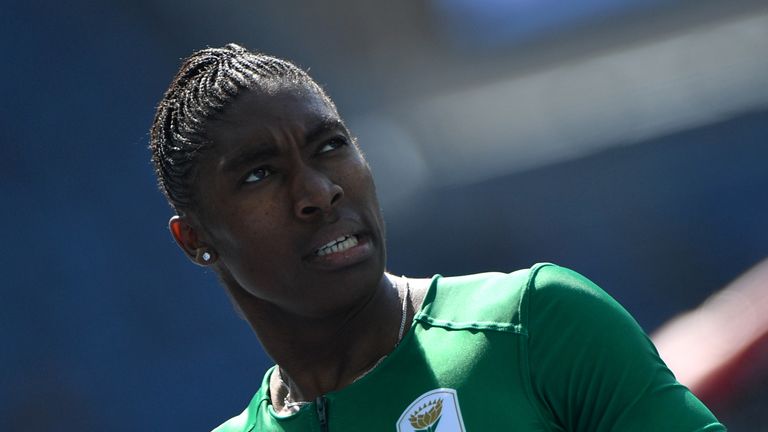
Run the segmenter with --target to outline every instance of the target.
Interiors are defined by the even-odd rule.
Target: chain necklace
[[[278,374],[278,378],[283,386],[287,387],[287,392],[283,400],[283,406],[293,413],[301,407],[311,403],[310,401],[291,401],[292,386],[293,382],[288,376],[283,373],[279,365],[277,369]],[[407,319],[407,308],[410,292],[410,287],[408,279],[402,275],[406,282],[406,289],[403,297],[401,315],[401,319],[398,332],[398,337],[393,349],[398,346],[402,339]],[[361,379],[377,367],[389,354],[386,354],[380,358],[369,368],[355,378],[353,383]],[[396,288],[394,281],[392,286]]]

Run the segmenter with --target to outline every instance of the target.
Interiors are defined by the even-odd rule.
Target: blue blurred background
[[[586,274],[624,304],[649,333],[676,313],[693,307],[768,254],[768,5],[764,1],[600,0],[569,2],[517,0],[327,1],[110,1],[4,1],[0,29],[3,45],[0,181],[3,277],[0,292],[0,431],[60,430],[87,431],[209,430],[242,409],[256,389],[269,362],[245,322],[238,319],[213,274],[190,264],[173,243],[165,225],[172,213],[156,187],[149,161],[148,132],[155,106],[184,57],[197,49],[233,42],[296,61],[326,87],[359,140],[374,169],[388,227],[390,270],[414,276],[518,269],[539,261],[557,262]],[[735,430],[768,430],[768,423],[738,423],[766,395],[765,386],[719,414]]]

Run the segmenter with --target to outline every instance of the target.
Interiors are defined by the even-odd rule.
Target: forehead
[[[291,84],[277,84],[254,90],[248,90],[238,96],[208,128],[208,136],[216,146],[233,140],[238,141],[249,138],[254,140],[260,137],[273,136],[279,130],[305,131],[314,127],[318,124],[335,120],[340,120],[337,112],[331,101],[317,90],[306,86]]]
[[[285,154],[295,147],[301,147],[335,131],[347,132],[332,102],[318,89],[288,84],[253,90],[243,92],[227,107],[219,117],[208,124],[206,134],[210,144],[198,161],[196,171],[197,183],[201,177],[209,178],[208,183],[214,182],[211,175],[221,182],[233,175],[242,174],[242,168],[281,154]]]

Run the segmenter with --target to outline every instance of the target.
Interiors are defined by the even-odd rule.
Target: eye
[[[347,140],[343,137],[334,137],[326,142],[322,145],[318,152],[320,154],[332,151],[347,145]]]
[[[261,181],[273,174],[272,169],[265,167],[259,167],[250,172],[248,176],[244,179],[243,183],[256,183]]]

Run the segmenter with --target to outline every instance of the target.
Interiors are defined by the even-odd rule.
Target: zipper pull
[[[327,406],[327,399],[323,396],[318,396],[316,399],[316,407],[319,424],[321,432],[328,432]]]

